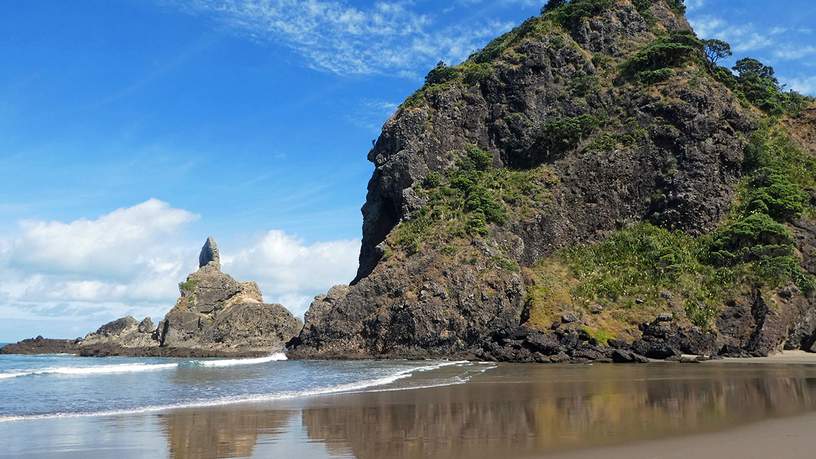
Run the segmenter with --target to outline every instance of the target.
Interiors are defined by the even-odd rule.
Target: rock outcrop
[[[812,343],[815,326],[813,293],[797,291],[789,280],[780,286],[759,288],[752,279],[726,296],[712,321],[686,312],[701,306],[688,299],[689,307],[655,295],[662,309],[642,314],[641,323],[623,323],[617,347],[587,332],[623,308],[623,304],[585,305],[598,319],[577,320],[570,324],[545,323],[530,306],[532,296],[543,295],[525,274],[527,269],[578,245],[601,241],[620,230],[642,222],[697,238],[721,228],[733,209],[748,159],[749,140],[763,122],[759,109],[747,106],[704,59],[701,47],[681,11],[682,2],[613,0],[608,2],[582,1],[583,11],[567,5],[529,20],[456,67],[440,66],[429,74],[424,88],[407,100],[387,123],[367,158],[375,165],[363,211],[363,240],[358,274],[350,286],[336,287],[313,302],[291,355],[306,358],[341,358],[458,356],[521,361],[610,360],[635,361],[646,357],[679,359],[682,354],[766,355],[786,347],[804,348]],[[812,220],[787,225],[797,237],[797,259],[813,275]],[[656,69],[643,56],[655,50],[684,48],[698,53]],[[816,130],[812,109],[787,121],[798,130]],[[657,320],[663,313],[673,313],[672,321]],[[548,292],[557,310],[561,298]],[[800,133],[797,138],[813,141],[814,136]],[[637,74],[634,62],[647,67]],[[636,307],[646,300],[631,299]]]
[[[259,287],[255,282],[239,282],[220,270],[220,257],[217,245],[213,238],[208,238],[201,251],[199,259],[199,270],[189,275],[184,283],[180,283],[180,297],[175,306],[156,327],[148,317],[141,322],[131,317],[122,318],[103,326],[96,332],[88,335],[80,344],[82,355],[144,355],[183,356],[246,356],[263,355],[283,350],[285,343],[298,334],[303,324],[281,305],[264,303]]]
[[[0,354],[21,354],[25,355],[48,354],[76,354],[79,350],[80,338],[71,340],[57,339],[48,339],[38,335],[36,338],[27,339],[13,344],[9,344],[0,348]]]

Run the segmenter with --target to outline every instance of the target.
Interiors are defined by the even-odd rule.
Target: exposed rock
[[[639,355],[633,352],[621,349],[615,349],[611,354],[611,358],[614,363],[647,363],[649,362],[648,358]]]
[[[215,239],[209,236],[201,250],[199,257],[199,267],[202,268],[210,265],[217,270],[221,270],[220,259],[220,254]]]
[[[38,336],[39,337],[24,340],[17,343],[7,345],[0,348],[0,354],[22,354],[26,355],[45,354],[73,354],[78,353],[81,339],[68,340],[60,339],[48,339]]]
[[[717,335],[710,331],[706,331],[696,327],[687,327],[671,322],[655,320],[654,322],[641,325],[642,338],[632,344],[632,350],[641,355],[655,359],[666,359],[680,356],[684,354],[707,355],[716,355],[718,350],[717,345]]]
[[[156,330],[156,326],[155,326],[152,321],[149,317],[144,319],[143,320],[138,326],[138,331],[141,333],[152,333]]]
[[[602,81],[627,57],[665,31],[691,30],[686,20],[661,1],[652,3],[653,28],[628,1],[624,1],[571,29],[568,35],[546,28],[529,39],[516,38],[513,50],[489,59],[490,73],[476,83],[438,85],[407,102],[386,124],[368,157],[375,167],[363,209],[363,237],[358,274],[350,286],[316,299],[310,308],[302,334],[291,343],[296,357],[401,357],[475,355],[491,360],[553,361],[609,358],[609,349],[602,349],[578,327],[578,316],[568,316],[547,336],[528,334],[513,337],[503,330],[516,330],[529,319],[525,280],[513,269],[497,269],[493,260],[500,255],[523,267],[534,264],[559,249],[598,240],[631,222],[645,221],[697,235],[714,229],[730,211],[741,175],[745,140],[756,126],[753,116],[724,85],[710,78],[696,78],[692,86],[685,79],[654,86],[600,86],[583,95],[576,95],[572,84],[579,80]],[[492,154],[492,166],[527,170],[544,164],[558,177],[547,196],[525,215],[513,215],[505,225],[491,225],[487,235],[457,245],[455,254],[429,244],[416,251],[400,250],[393,242],[395,228],[412,220],[427,202],[421,186],[430,173],[444,174],[452,169],[470,144]],[[543,147],[542,127],[557,120],[595,112],[641,128],[638,141],[602,152],[584,150],[583,146],[557,154]],[[685,353],[717,354],[715,334],[692,328],[664,325],[673,331],[660,332],[663,322],[645,327],[636,353],[664,358]]]
[[[208,238],[201,252],[199,270],[189,275],[184,283],[179,284],[180,296],[175,306],[156,327],[148,317],[140,323],[131,317],[120,319],[102,327],[95,333],[88,335],[82,343],[82,355],[217,356],[247,356],[262,355],[283,350],[286,343],[298,334],[302,326],[301,322],[281,305],[264,303],[259,287],[255,282],[238,282],[230,276],[220,271],[220,259],[217,245],[213,238]]]

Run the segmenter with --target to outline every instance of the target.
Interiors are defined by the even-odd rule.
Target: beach
[[[455,364],[413,373],[410,377],[360,389],[266,401],[104,415],[48,417],[0,423],[0,433],[5,445],[0,457],[118,458],[139,457],[205,458],[248,457],[350,458],[566,458],[617,457],[635,458],[714,457],[800,458],[816,444],[812,433],[816,425],[816,359],[801,353],[790,364],[780,357],[753,362],[724,361],[701,364],[588,365]]]

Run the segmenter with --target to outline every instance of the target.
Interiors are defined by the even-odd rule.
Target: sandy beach
[[[762,457],[789,458],[804,457],[816,444],[816,358],[805,354],[790,354],[757,362],[733,361],[693,365],[659,363],[639,366],[599,365],[489,365],[466,383],[429,387],[433,382],[455,375],[455,366],[418,374],[407,380],[358,392],[292,399],[260,404],[245,404],[104,416],[53,418],[0,423],[0,433],[5,445],[0,457],[117,458],[141,457],[204,458],[241,457],[356,458],[589,458]]]

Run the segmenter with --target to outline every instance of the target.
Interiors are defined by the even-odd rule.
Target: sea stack
[[[199,257],[199,269],[179,285],[180,295],[174,307],[155,328],[147,318],[140,323],[131,317],[120,319],[102,327],[98,331],[87,336],[82,344],[82,354],[87,355],[114,355],[241,356],[263,355],[284,350],[285,343],[297,335],[303,324],[281,305],[264,303],[260,289],[255,282],[240,282],[221,271],[220,254],[216,241],[210,236],[202,247]]]

